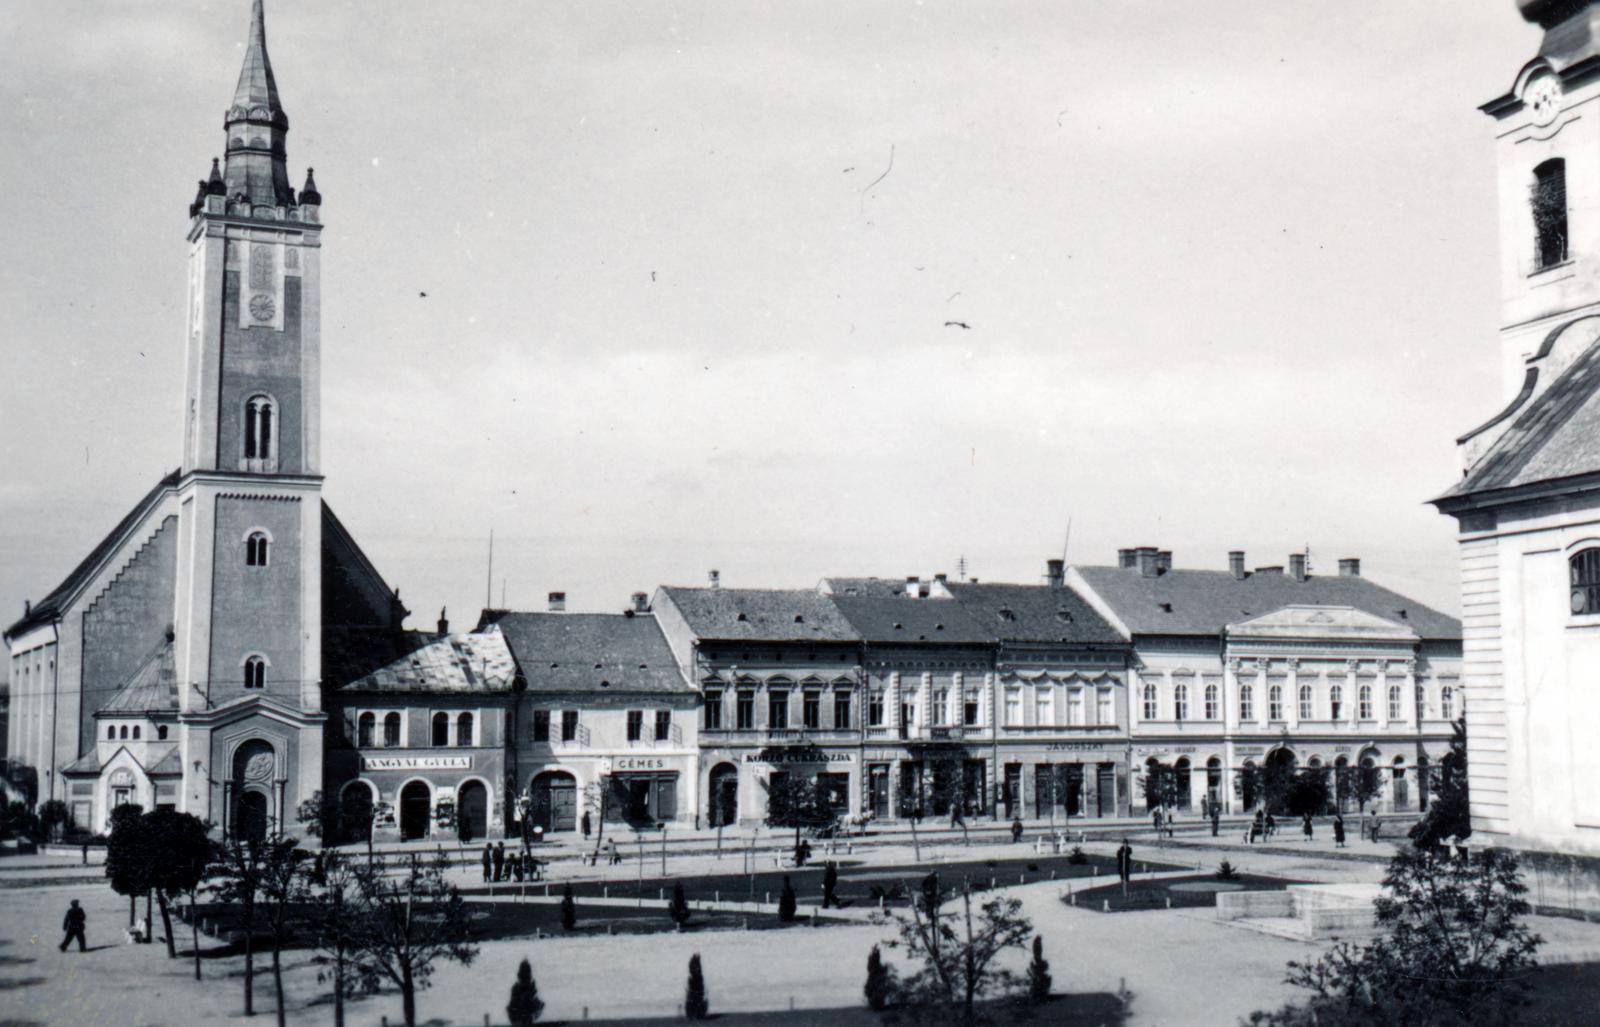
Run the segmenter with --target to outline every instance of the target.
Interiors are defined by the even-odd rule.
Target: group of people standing
[[[496,843],[485,843],[482,852],[483,881],[488,882],[538,880],[541,875],[542,862],[526,850],[519,854],[514,852],[507,855],[503,841]]]

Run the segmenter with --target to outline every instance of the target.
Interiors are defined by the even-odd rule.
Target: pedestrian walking
[[[606,843],[606,848],[608,856],[608,864],[615,865],[622,863],[622,857],[614,839],[607,839]]]
[[[82,844],[81,851],[82,865],[88,866],[88,856],[90,847],[89,843],[86,839]]]
[[[965,830],[965,825],[960,804],[958,803],[952,803],[950,813],[950,824],[951,830],[960,827]]]
[[[66,935],[60,945],[60,951],[65,952],[70,942],[75,938],[79,945],[80,952],[86,952],[86,940],[85,936],[86,920],[86,914],[79,904],[79,900],[73,899],[64,917],[63,926]]]
[[[1132,850],[1125,837],[1116,853],[1117,866],[1119,877],[1124,886],[1128,883],[1131,877],[1132,857]]]
[[[1277,828],[1276,819],[1269,811],[1265,818],[1265,826],[1264,837],[1269,840],[1275,836]]]
[[[591,836],[592,823],[590,811],[586,810],[582,813],[581,822],[581,829],[583,838],[587,840]]]
[[[837,907],[841,905],[836,895],[838,876],[836,865],[833,861],[829,861],[826,865],[823,877],[823,897],[822,904],[823,908]]]
[[[1011,825],[1011,835],[1014,844],[1021,842],[1024,829],[1020,818],[1014,818]]]
[[[1212,837],[1217,837],[1220,825],[1220,810],[1218,804],[1213,803],[1210,810],[1211,832]]]
[[[1371,839],[1374,843],[1378,842],[1381,823],[1381,817],[1374,816],[1371,831]]]
[[[1167,837],[1170,838],[1174,837],[1175,811],[1171,810],[1167,810],[1163,816],[1163,820],[1166,830]]]
[[[497,882],[504,880],[506,876],[504,844],[502,840],[496,846],[493,853],[493,879]]]
[[[1333,832],[1336,848],[1344,848],[1346,843],[1345,830],[1345,825],[1343,819],[1342,814],[1336,814],[1333,821]]]
[[[1302,829],[1304,838],[1308,843],[1312,841],[1314,836],[1314,830],[1313,819],[1311,813],[1307,812],[1303,814],[1302,823]]]
[[[481,856],[483,881],[488,883],[491,879],[491,875],[493,858],[493,848],[491,843],[485,842]]]
[[[1162,808],[1158,806],[1151,811],[1153,829],[1159,838],[1162,828]]]

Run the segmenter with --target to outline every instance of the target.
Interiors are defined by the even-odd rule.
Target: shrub
[[[564,886],[560,910],[561,923],[564,930],[571,931],[576,928],[576,910],[574,898],[570,884]]]
[[[1223,881],[1235,881],[1239,879],[1239,874],[1237,870],[1228,860],[1224,859],[1219,865],[1215,875],[1218,880]]]
[[[1088,857],[1079,846],[1075,846],[1069,854],[1068,859],[1069,864],[1076,865],[1085,865],[1088,861]]]
[[[703,1020],[709,1018],[709,1002],[702,970],[700,955],[695,952],[689,961],[685,1003],[685,1014],[688,1019]]]
[[[528,959],[524,958],[519,965],[516,982],[512,986],[510,997],[506,1010],[511,1027],[530,1027],[540,1016],[544,1007],[543,1001],[539,998]]]
[[[1052,980],[1049,970],[1049,963],[1044,958],[1042,952],[1042,936],[1035,935],[1032,945],[1032,957],[1027,970],[1028,996],[1029,1001],[1035,1004],[1043,1003],[1050,997]]]
[[[887,1006],[894,987],[893,969],[883,962],[879,947],[875,944],[870,951],[867,962],[867,976],[864,988],[864,993],[868,1007],[875,1011],[883,1010]]]
[[[778,907],[778,916],[781,922],[791,922],[795,919],[797,910],[797,900],[788,875],[784,875],[783,886]]]

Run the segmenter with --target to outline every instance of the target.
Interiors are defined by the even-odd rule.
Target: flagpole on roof
[[[486,586],[485,609],[493,608],[492,587],[493,565],[493,549],[494,531],[491,526],[488,548],[488,565],[486,577]]]

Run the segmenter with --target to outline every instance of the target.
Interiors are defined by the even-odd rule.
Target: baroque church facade
[[[321,198],[309,171],[298,193],[290,183],[285,151],[289,125],[268,58],[262,4],[255,0],[243,65],[225,120],[225,149],[189,207],[185,411],[181,466],[158,482],[64,581],[6,630],[14,692],[10,756],[32,768],[37,800],[64,800],[78,825],[104,831],[110,809],[127,802],[191,812],[230,833],[260,834],[322,788],[325,721],[322,686],[329,652],[364,634],[381,637],[398,629],[405,610],[322,500],[320,405]]]

